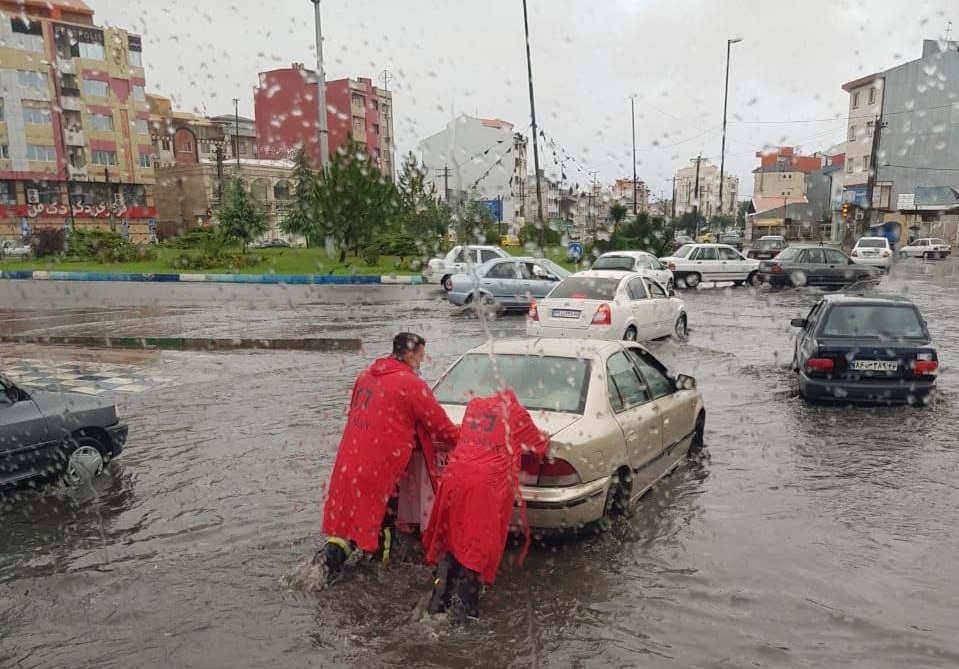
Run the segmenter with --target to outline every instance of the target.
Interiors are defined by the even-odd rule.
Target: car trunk
[[[558,327],[584,330],[590,326],[600,304],[612,304],[607,300],[581,299],[557,299],[555,300],[547,300],[539,304],[538,315],[541,325],[549,327]]]
[[[854,346],[849,341],[838,338],[827,338],[819,340],[818,357],[832,360],[834,365],[831,378],[859,382],[867,382],[886,383],[900,381],[929,380],[935,375],[916,373],[915,368],[918,363],[928,365],[937,361],[937,356],[931,347],[921,340],[900,342],[883,341],[877,340],[873,343],[861,343]]]

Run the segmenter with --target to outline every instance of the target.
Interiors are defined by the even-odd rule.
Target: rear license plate
[[[551,310],[551,315],[553,318],[574,319],[579,319],[581,312],[576,310],[556,309]]]
[[[857,371],[897,371],[900,364],[896,361],[857,360],[850,362],[850,369]]]

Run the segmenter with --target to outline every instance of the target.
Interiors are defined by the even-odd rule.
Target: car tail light
[[[539,321],[538,307],[537,303],[533,302],[530,305],[528,312],[528,318],[533,321]]]
[[[669,262],[667,266],[667,269],[670,271],[674,271],[676,270],[676,266],[675,263],[671,262]]]
[[[888,257],[890,254],[891,253],[887,250],[883,250],[881,254],[883,258],[884,257]]]
[[[592,325],[611,325],[612,320],[611,317],[611,309],[609,305],[604,303],[599,306],[592,320]]]
[[[938,371],[938,361],[932,360],[927,361],[919,360],[914,363],[913,368],[913,373],[918,376],[929,376],[936,375]]]
[[[534,485],[550,487],[563,487],[581,483],[581,479],[575,469],[568,461],[557,458],[548,459],[542,463],[537,462],[533,456],[524,453],[521,460],[522,468],[519,474],[520,482],[525,485]]]
[[[776,263],[777,264],[773,264],[771,268],[771,272],[775,274],[779,274],[782,273],[782,267],[780,264]]]
[[[834,360],[827,358],[810,358],[806,363],[806,369],[810,372],[830,373],[833,371],[835,364]]]

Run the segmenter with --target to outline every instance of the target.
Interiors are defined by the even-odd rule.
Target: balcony
[[[79,167],[72,165],[68,165],[68,175],[71,180],[88,180],[88,174],[86,166]]]
[[[63,110],[68,111],[74,111],[78,112],[82,111],[83,105],[82,100],[78,97],[72,97],[67,94],[67,89],[63,89],[63,94],[61,97],[60,104]],[[77,91],[78,95],[79,91]]]
[[[85,140],[83,131],[79,129],[68,129],[65,130],[65,141],[68,146],[85,146]]]
[[[58,57],[57,66],[58,69],[61,74],[69,74],[71,75],[76,74],[76,69],[75,62],[71,59],[65,59],[62,57]]]

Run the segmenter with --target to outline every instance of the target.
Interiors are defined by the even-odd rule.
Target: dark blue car
[[[939,364],[937,352],[933,345],[925,322],[918,308],[906,298],[842,295],[827,295],[820,299],[805,318],[792,319],[791,325],[800,329],[795,345],[793,368],[798,374],[800,395],[807,400],[844,403],[927,404],[935,390]]]

